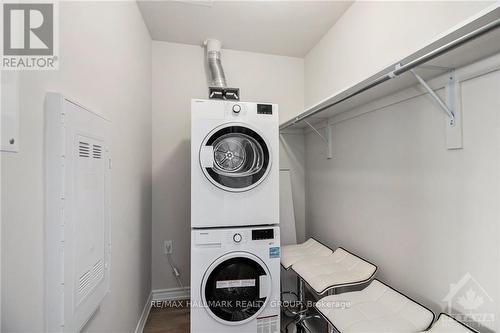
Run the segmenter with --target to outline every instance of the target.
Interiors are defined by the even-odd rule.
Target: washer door
[[[203,171],[208,180],[218,187],[224,190],[234,192],[239,192],[248,190],[256,186],[264,180],[270,169],[271,159],[270,148],[264,138],[253,129],[249,128],[248,125],[232,123],[221,126],[209,133],[202,144],[200,151],[200,164]]]
[[[201,289],[203,304],[211,316],[216,320],[226,325],[241,325],[256,318],[262,311],[265,307],[269,299],[271,292],[271,279],[269,271],[265,264],[257,256],[244,252],[232,252],[221,257],[214,262],[208,269],[204,276]]]

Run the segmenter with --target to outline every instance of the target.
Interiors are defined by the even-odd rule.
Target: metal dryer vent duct
[[[221,62],[221,41],[213,39],[208,39],[203,43],[206,47],[209,76],[209,99],[236,100],[240,100],[240,92],[239,88],[228,88],[223,68]]]
[[[209,39],[204,42],[204,44],[206,47],[207,54],[207,58],[208,66],[210,74],[210,86],[213,87],[226,88],[226,80],[223,68],[221,62],[221,41],[213,39]]]

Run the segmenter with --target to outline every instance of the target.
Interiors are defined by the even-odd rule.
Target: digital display
[[[258,230],[252,230],[252,240],[259,240],[274,239],[274,230],[272,229],[260,229]]]
[[[257,104],[257,114],[261,114],[272,115],[272,105],[270,104]]]

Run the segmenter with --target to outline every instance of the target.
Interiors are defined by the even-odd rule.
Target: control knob
[[[234,104],[232,108],[232,110],[233,112],[238,114],[238,112],[239,114],[241,110],[241,106],[238,104]]]
[[[233,235],[233,241],[236,243],[240,243],[242,240],[242,235],[238,233],[237,233]]]

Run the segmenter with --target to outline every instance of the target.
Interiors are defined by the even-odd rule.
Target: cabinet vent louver
[[[78,292],[80,294],[85,294],[86,292],[89,288],[92,281],[92,275],[90,271],[86,271],[79,279]]]
[[[89,143],[80,141],[79,144],[79,156],[82,157],[86,157],[86,158],[90,157],[90,147]]]
[[[102,278],[104,273],[104,264],[102,260],[95,263],[91,270],[85,272],[79,279],[78,290],[79,298],[82,299],[86,296],[88,292],[92,290],[99,282]]]
[[[93,158],[98,159],[100,159],[102,154],[102,147],[99,145],[93,145]]]
[[[93,278],[96,282],[100,280],[102,278],[104,270],[104,264],[102,260],[99,260],[93,267],[92,274],[93,272]]]

